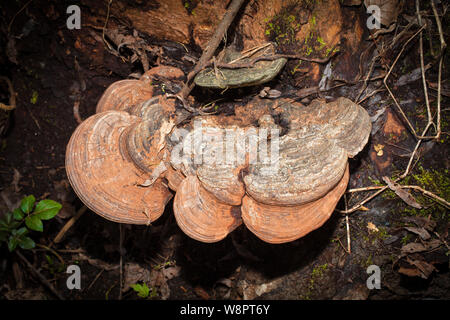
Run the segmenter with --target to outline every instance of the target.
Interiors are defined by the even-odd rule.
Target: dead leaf
[[[411,222],[418,226],[423,228],[430,232],[432,232],[436,226],[436,222],[433,220],[418,216],[413,216],[411,217],[404,217],[403,220],[409,222]]]
[[[383,151],[384,145],[378,144],[376,145],[374,145],[374,149],[377,153],[377,156],[381,157],[382,155],[383,157]]]
[[[406,261],[410,264],[414,266],[420,271],[419,276],[424,279],[428,279],[432,272],[436,270],[434,266],[424,261],[418,260],[413,260],[409,258],[408,257]]]
[[[402,253],[407,254],[421,252],[425,251],[429,251],[437,248],[442,244],[440,240],[436,239],[434,239],[423,244],[421,243],[411,243],[404,245],[401,249]]]
[[[149,283],[150,279],[150,270],[147,269],[140,266],[139,264],[135,263],[127,263],[125,264],[124,273],[124,279],[123,292],[124,292],[130,289],[131,285],[133,285],[139,282]]]
[[[397,18],[401,10],[400,4],[398,0],[364,0],[364,3],[367,8],[373,5],[380,7],[380,23],[386,26],[388,26],[392,23],[397,21]]]
[[[166,279],[166,280],[170,280],[171,279],[179,276],[181,269],[181,267],[177,266],[171,266],[173,267],[163,268],[161,271]]]
[[[409,205],[415,208],[421,209],[422,207],[409,192],[403,189],[397,184],[392,181],[392,180],[385,176],[384,175],[383,179],[391,190],[395,192],[401,199]]]
[[[20,173],[17,169],[13,168],[14,172],[12,184],[16,193],[19,193],[21,189],[18,185],[21,177],[22,177]]]
[[[209,294],[202,288],[198,286],[194,288],[194,290],[195,294],[199,296],[201,298],[205,300],[209,300],[210,298]]]
[[[430,234],[423,228],[409,227],[405,227],[405,229],[420,236],[421,239],[423,240],[427,240],[431,238]]]
[[[367,227],[369,231],[374,232],[379,232],[379,230],[372,222],[368,222]]]
[[[414,253],[426,251],[427,249],[423,244],[419,243],[408,243],[401,248],[401,252],[404,253]]]
[[[398,271],[401,274],[403,274],[410,277],[417,277],[421,275],[421,272],[416,268],[410,268],[400,267]]]

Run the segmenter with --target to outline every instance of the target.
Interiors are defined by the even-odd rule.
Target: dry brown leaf
[[[376,145],[374,145],[374,149],[377,153],[377,156],[381,157],[381,155],[382,157],[384,153],[383,151],[384,145],[378,144]]]
[[[442,244],[440,240],[436,239],[434,239],[423,244],[421,243],[411,243],[404,245],[401,249],[402,253],[408,254],[409,253],[416,253],[418,252],[429,251],[437,248]]]
[[[143,282],[146,283],[150,281],[150,270],[147,269],[140,266],[139,264],[135,263],[127,263],[126,265],[125,263],[124,274],[124,280],[123,291],[128,291],[126,290],[130,289],[131,285],[135,284],[139,282]]]
[[[397,21],[397,18],[401,10],[401,8],[399,0],[364,0],[364,5],[365,3],[366,8],[372,5],[377,5],[380,9],[380,21],[382,25],[388,26],[392,23]]]
[[[426,251],[427,249],[423,244],[419,243],[408,243],[401,248],[402,253],[414,253]]]
[[[409,192],[401,188],[398,184],[394,183],[391,179],[385,176],[384,175],[383,179],[391,190],[395,192],[401,199],[409,205],[415,208],[421,209],[422,207]]]
[[[414,260],[407,258],[406,262],[407,261],[410,264],[416,267],[420,272],[419,276],[424,279],[428,279],[432,272],[436,270],[434,266],[424,261],[418,260]]]
[[[421,274],[421,272],[416,268],[410,268],[400,267],[398,271],[401,274],[403,274],[410,277],[420,276]]]
[[[209,294],[202,288],[198,286],[194,288],[194,290],[195,294],[199,296],[201,298],[205,300],[209,300],[210,298]]]
[[[405,229],[420,236],[421,239],[423,240],[427,240],[431,238],[430,234],[423,228],[409,227],[405,227]]]
[[[369,231],[374,232],[378,232],[379,230],[372,222],[368,222],[367,227]]]
[[[173,267],[163,268],[161,271],[163,274],[166,280],[169,280],[178,276],[179,276],[181,269],[181,267],[177,266],[171,266]]]
[[[22,176],[18,170],[14,168],[13,167],[14,172],[12,184],[16,193],[19,193],[21,189],[18,185],[20,180]]]

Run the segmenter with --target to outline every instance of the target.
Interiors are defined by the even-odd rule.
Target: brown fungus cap
[[[170,106],[165,104],[166,100],[155,97],[139,105],[130,112],[140,117],[144,120],[132,124],[125,140],[128,153],[136,166],[142,170],[151,174],[155,173],[155,169],[160,166],[162,158],[162,152],[166,145],[166,135],[171,132],[175,122],[169,118],[170,112],[169,113]],[[156,171],[157,175],[161,172]]]
[[[336,205],[346,189],[349,178],[348,164],[344,175],[336,186],[324,196],[314,201],[297,206],[273,206],[260,203],[256,201],[250,196],[245,196],[241,208],[243,221],[250,231],[265,242],[276,244],[293,241],[304,236],[310,232],[322,226],[329,218],[333,212]]]
[[[335,141],[337,145],[346,150],[349,157],[353,157],[363,149],[369,138],[371,130],[371,123],[370,118],[365,109],[345,97],[340,97],[334,101],[326,103],[318,99],[311,102],[308,106],[304,106],[286,99],[281,99],[278,105],[278,110],[283,120],[287,123],[289,123],[290,133],[300,137],[315,135]]]
[[[179,170],[174,169],[171,164],[166,164],[166,171],[164,172],[164,176],[168,182],[168,185],[171,190],[176,191],[177,191],[182,181],[186,178],[184,174]]]
[[[240,216],[240,207],[227,205],[219,201],[211,194],[202,187],[196,176],[189,176],[183,180],[178,188],[174,201],[174,213],[178,226],[190,237],[199,241],[209,243],[216,242],[222,240],[232,231],[242,223]]]
[[[278,161],[269,165],[259,164],[250,165],[248,174],[244,178],[245,185],[247,193],[260,203],[272,205],[287,206],[298,205],[315,200],[323,196],[340,181],[344,173],[347,162],[347,153],[332,141],[315,136],[299,138],[290,134],[280,137]]]
[[[160,179],[148,187],[142,187],[149,176],[140,170],[131,162],[124,145],[124,135],[130,125],[136,122],[140,119],[123,111],[107,111],[90,117],[77,127],[70,140],[66,152],[66,168],[69,180],[76,193],[87,207],[105,218],[116,222],[134,224],[148,224],[158,218],[164,211],[165,206],[172,196],[170,192]]]
[[[124,111],[132,106],[150,99],[153,95],[153,90],[152,86],[145,82],[137,80],[121,80],[116,82],[115,82],[108,87],[98,102],[96,108],[96,113],[112,110]]]

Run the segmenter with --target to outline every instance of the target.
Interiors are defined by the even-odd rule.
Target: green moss
[[[30,99],[30,101],[32,104],[36,104],[38,99],[38,92],[34,90],[33,89],[32,95]]]
[[[326,270],[327,270],[328,265],[326,262],[325,264],[318,266],[315,267],[312,272],[312,278],[316,278],[321,277]]]
[[[299,60],[295,67],[292,69],[291,73],[292,75],[296,73],[299,69],[303,62],[302,60]]]
[[[307,292],[299,298],[306,300],[310,300],[311,298],[312,292],[314,291],[316,282],[318,280],[322,277],[328,268],[328,264],[326,262],[325,264],[314,267],[312,271],[310,280],[308,285]]]
[[[409,243],[412,238],[412,235],[409,233],[407,233],[401,240],[402,245],[407,245],[405,244]]]
[[[301,26],[296,15],[293,14],[293,11],[286,8],[267,22],[265,31],[265,35],[269,37],[273,41],[274,41],[279,45],[288,44],[292,44],[296,42],[295,35],[299,31]]]
[[[435,194],[440,197],[447,200],[450,198],[450,178],[448,169],[437,170],[433,169],[424,169],[420,163],[413,173],[400,182],[401,185],[416,185]],[[408,206],[404,206],[403,213],[410,215],[426,217],[431,214],[434,218],[450,220],[450,216],[447,209],[437,201],[432,200],[421,193],[417,192],[413,194],[417,202],[418,202],[424,207],[419,209]]]
[[[373,258],[372,254],[368,254],[370,255],[366,258],[366,260],[361,259],[361,263],[359,264],[363,267],[361,268],[367,269],[368,266],[369,268],[369,266],[374,264],[373,262]]]

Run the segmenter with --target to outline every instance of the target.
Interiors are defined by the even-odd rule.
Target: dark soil
[[[347,235],[345,217],[336,211],[323,227],[292,243],[277,245],[265,244],[242,226],[223,241],[215,244],[202,244],[185,236],[175,223],[170,202],[162,218],[149,227],[123,225],[123,265],[133,264],[151,274],[145,278],[133,275],[136,282],[143,281],[156,288],[156,299],[224,299],[450,299],[449,248],[449,212],[440,204],[414,191],[413,196],[426,208],[414,211],[390,191],[365,204],[366,210],[349,214],[351,253],[347,253]],[[81,94],[80,115],[84,119],[94,114],[97,101],[109,84],[143,71],[140,62],[130,63],[110,54],[101,40],[101,31],[88,26],[72,31],[65,27],[67,1],[35,0],[16,16],[8,34],[8,24],[26,1],[17,1],[0,4],[1,27],[0,34],[0,73],[10,78],[17,94],[17,108],[7,117],[0,118],[10,128],[1,136],[0,157],[0,190],[13,202],[28,194],[63,202],[64,215],[46,222],[44,232],[31,234],[36,242],[48,246],[64,225],[82,206],[68,184],[64,164],[66,145],[77,124],[72,111],[77,94]],[[66,234],[63,241],[52,246],[63,260],[63,265],[54,254],[40,247],[23,253],[46,277],[59,292],[68,299],[119,299],[119,225],[87,211]],[[369,186],[382,181],[382,176],[398,176],[406,167],[416,142],[406,129],[389,94],[385,90],[361,103],[373,117],[380,109],[387,108],[373,124],[379,127],[362,153],[350,162],[351,174],[349,188]],[[418,185],[450,201],[449,178],[448,110],[449,98],[444,96],[442,103],[442,138],[423,143],[408,183]],[[17,257],[0,243],[0,299],[56,298]],[[422,242],[417,235],[406,230],[404,226],[416,226],[424,218],[436,221],[436,226],[430,233],[433,239],[442,239],[442,244],[434,250],[407,256],[411,260],[424,261],[435,268],[426,278],[398,273],[401,267],[413,269],[401,254],[401,247],[408,243]],[[422,129],[426,123],[422,83],[420,79],[404,86],[393,89],[413,124]],[[412,42],[394,70],[390,85],[401,76],[419,67],[418,39]],[[149,43],[172,49],[164,51],[170,64],[190,70],[192,64],[178,60],[178,44],[146,39]],[[67,290],[65,267],[77,263],[82,269],[82,290]],[[381,290],[368,290],[366,268],[377,264],[382,270]],[[360,84],[349,84],[321,95],[325,98],[347,96],[352,99],[360,92]],[[247,98],[259,92],[262,87],[225,92],[225,103],[235,98]],[[267,85],[286,93],[293,89],[288,72]],[[402,133],[387,133],[382,129],[391,115]],[[433,67],[427,74],[429,81],[436,84],[438,65],[435,60],[427,56]],[[348,208],[363,199],[366,193],[347,194]],[[218,92],[196,90],[192,93],[200,102]],[[400,50],[400,45],[384,56],[389,67]],[[7,103],[9,95],[5,84],[0,83],[0,102]],[[20,173],[19,190],[13,188],[14,168]],[[177,274],[166,281],[161,270],[175,269]],[[123,299],[140,299],[132,289],[123,293]],[[383,144],[383,156],[374,155],[374,145]],[[16,55],[5,49],[12,38],[15,43]],[[436,90],[430,90],[433,112],[436,107]],[[375,81],[370,83],[367,93],[383,85]],[[447,79],[449,62],[446,57],[442,79]],[[346,204],[342,198],[337,208],[343,210]],[[449,13],[443,19],[443,26],[448,25]],[[97,9],[82,7],[94,14]],[[438,44],[437,32],[431,38]],[[425,40],[425,52],[429,50],[429,43]],[[155,66],[156,59],[151,56],[150,63]],[[378,231],[367,228],[372,223]],[[105,17],[98,17],[100,26]],[[370,59],[364,63],[367,71]]]

